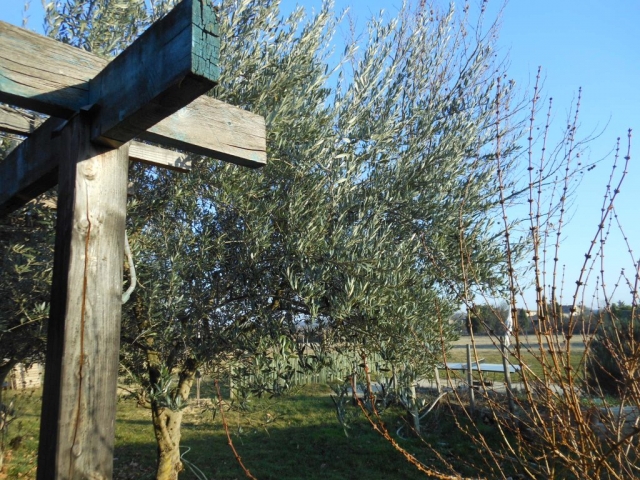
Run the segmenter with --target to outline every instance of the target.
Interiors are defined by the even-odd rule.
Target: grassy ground
[[[233,409],[226,414],[235,446],[249,469],[259,480],[314,479],[406,479],[425,478],[370,426],[356,407],[348,406],[348,413],[353,419],[347,437],[336,417],[328,386],[310,385],[280,399],[253,399],[245,410]],[[443,471],[449,461],[462,475],[479,476],[484,456],[460,429],[477,428],[493,442],[492,448],[500,449],[497,432],[485,425],[471,426],[461,414],[455,417],[447,407],[433,410],[426,421],[424,442],[417,439],[400,440],[401,445],[420,460]],[[202,398],[206,399],[202,406],[191,406],[185,411],[182,442],[185,464],[192,464],[202,471],[207,479],[228,480],[245,478],[226,442],[220,415],[212,405],[213,391],[210,383],[204,382]],[[156,455],[155,440],[148,410],[137,407],[134,400],[121,398],[118,405],[114,462],[116,480],[138,480],[153,479]],[[37,442],[41,402],[40,391],[6,392],[4,399],[7,403],[15,396],[16,417],[4,439],[7,455],[0,479],[34,479],[37,459]],[[487,337],[478,337],[478,356],[488,363],[502,363],[502,356]],[[388,410],[383,417],[389,430],[393,435],[403,422],[401,410]],[[466,362],[466,346],[469,338],[463,337],[452,349],[448,361]],[[541,371],[540,365],[532,353],[525,352],[521,358],[536,374]],[[573,345],[571,363],[577,365],[584,349]],[[187,470],[180,478],[189,480],[199,478]],[[496,380],[502,381],[502,374],[488,374]],[[487,479],[495,476],[486,470]]]
[[[254,400],[246,411],[233,411],[226,413],[235,446],[248,468],[260,480],[312,479],[335,480],[367,478],[371,480],[425,478],[380,436],[369,425],[355,407],[347,407],[354,418],[347,438],[336,417],[328,386],[311,385],[285,398]],[[227,444],[219,414],[213,415],[213,408],[190,407],[186,412],[183,427],[184,458],[202,470],[208,479],[227,480],[245,478]],[[115,458],[115,479],[152,479],[155,465],[155,445],[149,411],[136,407],[134,400],[121,399],[118,406]],[[478,450],[455,426],[451,412],[445,407],[434,411],[427,420],[425,442],[415,439],[399,440],[401,445],[423,462],[444,470],[446,462],[454,463],[459,472],[468,475],[479,474],[477,467],[465,466],[464,459],[479,459]],[[0,478],[19,479],[34,479],[40,404],[38,393],[16,395],[17,419],[10,427],[7,442],[18,437],[23,439],[8,449],[8,462]],[[387,411],[384,417],[387,427],[393,434],[402,421],[400,411]],[[197,479],[191,472],[185,472],[180,478]],[[431,445],[439,452],[440,458],[426,445]],[[464,428],[466,419],[458,418]]]

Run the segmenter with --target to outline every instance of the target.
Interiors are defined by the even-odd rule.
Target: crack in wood
[[[85,184],[86,196],[86,215],[87,227],[85,233],[85,252],[83,276],[83,285],[80,328],[80,353],[78,373],[77,402],[77,407],[74,425],[74,434],[72,444],[72,456],[70,457],[69,474],[70,478],[73,478],[73,474],[74,457],[77,458],[82,454],[82,449],[78,442],[78,435],[82,418],[83,379],[85,354],[84,344],[85,336],[85,326],[87,302],[88,278],[89,262],[90,254],[89,256],[92,223],[90,218],[89,197],[89,185]],[[79,166],[75,166],[77,170],[80,170]]]

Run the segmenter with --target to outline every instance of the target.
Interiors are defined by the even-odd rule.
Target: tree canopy
[[[282,338],[289,338],[293,349],[301,332],[318,340],[318,348],[336,347],[368,353],[386,351],[388,358],[405,358],[415,372],[429,371],[455,328],[447,322],[465,278],[473,283],[499,284],[504,273],[501,243],[492,224],[500,200],[495,161],[499,146],[503,170],[508,171],[514,146],[496,112],[509,102],[510,87],[495,82],[502,74],[492,47],[495,32],[469,20],[468,10],[406,4],[395,19],[382,15],[372,18],[364,31],[342,45],[332,39],[341,20],[327,1],[313,16],[300,7],[283,17],[279,0],[219,1],[222,79],[211,95],[266,117],[268,164],[256,172],[207,158],[194,158],[192,173],[183,175],[132,164],[133,193],[128,205],[128,231],[139,283],[123,315],[122,364],[144,387],[152,409],[160,456],[158,478],[173,478],[179,470],[179,412],[187,397],[197,368],[207,364],[212,370],[241,355],[268,355]],[[116,55],[173,5],[171,1],[68,0],[51,4],[47,12],[48,35],[106,57]],[[165,446],[162,428],[174,421],[178,435]],[[174,371],[180,380],[171,388],[166,377]],[[461,271],[461,255],[474,271]]]

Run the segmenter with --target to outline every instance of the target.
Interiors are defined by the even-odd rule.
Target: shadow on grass
[[[368,424],[355,407],[348,405],[349,412],[355,414],[347,435],[337,420],[328,388],[313,387],[278,399],[254,399],[247,411],[227,411],[226,417],[235,447],[247,467],[260,480],[324,480],[365,479],[374,480],[426,478]],[[185,460],[198,467],[208,479],[228,480],[245,478],[227,443],[219,412],[214,416],[212,410],[204,408],[189,408],[184,415],[181,446]],[[114,458],[114,480],[150,480],[154,478],[156,459],[156,444],[149,410],[135,407],[135,401],[121,400],[118,404]],[[431,414],[425,427],[427,441],[436,448],[445,460],[453,464],[458,472],[467,476],[479,476],[477,468],[465,466],[465,461],[476,463],[481,452],[456,428],[447,407]],[[20,434],[25,436],[25,444],[14,452],[11,471],[25,480],[35,478],[34,460],[37,450],[38,420],[25,418]],[[418,439],[399,440],[404,449],[426,464],[444,472],[446,466]],[[402,421],[399,411],[389,411],[384,417],[388,429],[393,435]],[[30,417],[38,414],[40,401],[29,401],[24,413]],[[181,480],[198,479],[188,469],[180,475]]]
[[[336,419],[331,399],[326,395],[298,395],[274,401],[258,401],[251,412],[227,412],[226,416],[233,442],[246,467],[260,480],[287,480],[308,479],[339,480],[364,478],[374,480],[428,478],[409,463],[360,416],[350,425],[348,438]],[[245,478],[227,443],[219,413],[214,418],[210,410],[200,414],[185,414],[181,442],[184,458],[203,472],[208,479],[228,480]],[[148,433],[144,441],[120,441],[116,449],[116,480],[153,478],[156,449],[150,424],[139,420],[118,420],[119,430],[128,431],[144,428]],[[454,425],[450,417],[443,412],[427,426],[427,440],[435,445],[446,460],[455,464],[458,471],[466,475],[478,475],[477,470],[464,466],[464,460],[478,455],[477,449]],[[446,468],[419,439],[399,440],[403,447],[421,461],[442,471]],[[387,427],[393,435],[402,420],[396,412],[386,416]],[[197,479],[187,468],[180,479]],[[137,468],[138,477],[132,475],[131,468]]]

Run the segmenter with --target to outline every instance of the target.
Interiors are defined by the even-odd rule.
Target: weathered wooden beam
[[[82,113],[73,119],[51,138],[49,149],[58,155],[59,171],[58,206],[51,303],[38,458],[37,479],[112,479],[120,331],[128,155],[128,145],[113,150],[90,142],[90,120]]]
[[[107,66],[108,61],[95,55],[0,21],[0,101],[50,115],[68,118],[81,108],[90,104],[90,81]],[[152,141],[164,145],[250,167],[260,167],[266,163],[266,138],[264,118],[208,97],[200,97],[193,102],[138,136],[140,140]],[[208,135],[201,135],[204,120],[209,131]],[[211,113],[211,109],[215,110],[215,119]]]
[[[264,118],[207,96],[202,96],[183,109],[161,121],[139,136],[140,139],[248,167],[254,168],[266,165],[266,131]]]
[[[212,88],[219,77],[219,36],[216,16],[211,2],[204,0],[184,0],[162,19],[151,26],[131,45],[110,63],[95,60],[94,56],[75,48],[70,58],[70,47],[3,23],[0,27],[0,100],[52,115],[69,116],[84,106],[95,105],[99,107],[92,119],[92,137],[114,146],[127,142]],[[42,97],[43,88],[48,94]]]
[[[133,139],[163,119],[174,113],[215,86],[220,74],[219,61],[219,30],[213,5],[210,0],[184,0],[163,18],[152,25],[137,39],[89,82],[89,105],[97,107],[92,115],[91,130],[91,139],[116,147]]]
[[[27,136],[34,132],[43,122],[39,117],[33,114],[29,115],[18,112],[4,105],[0,105],[0,131],[3,132],[20,135]]]
[[[56,140],[57,132],[67,121],[52,117],[39,127],[28,140],[24,141],[9,154],[5,160],[0,162],[0,217],[12,212],[40,194],[55,186],[58,181],[58,166],[60,157],[57,150],[59,146]]]
[[[100,73],[109,62],[97,56],[19,27],[0,21],[0,101],[49,115],[67,118],[89,103],[89,81]]]
[[[0,101],[54,116],[69,117],[81,107],[99,102],[108,102],[130,110],[137,110],[136,104],[145,105],[159,95],[166,95],[155,105],[162,110],[171,109],[175,111],[211,88],[219,78],[219,34],[216,16],[211,2],[206,0],[184,0],[162,19],[156,22],[120,55],[110,62],[95,55],[0,21]],[[116,112],[116,124],[122,123],[125,113]],[[169,86],[176,87],[177,91],[165,93]],[[138,94],[140,98],[129,98],[129,94]],[[121,98],[128,100],[121,104],[116,101]],[[103,118],[101,123],[106,124],[109,119]],[[100,130],[100,135],[108,135],[105,131]],[[179,96],[172,101],[171,94]],[[98,128],[93,121],[92,130]]]
[[[157,166],[179,172],[190,172],[192,164],[191,161],[186,154],[135,141],[129,142],[129,160],[138,162],[153,166]]]
[[[191,161],[187,154],[166,149],[135,141],[131,141],[129,150],[130,160],[173,170],[180,172],[189,172],[191,169]],[[36,116],[17,111],[0,104],[0,131],[11,133],[24,136],[30,136],[45,120]],[[52,168],[57,167],[56,165],[47,164]],[[29,161],[37,161],[41,156]],[[3,170],[0,164],[0,173]],[[53,187],[54,183],[49,188]]]

